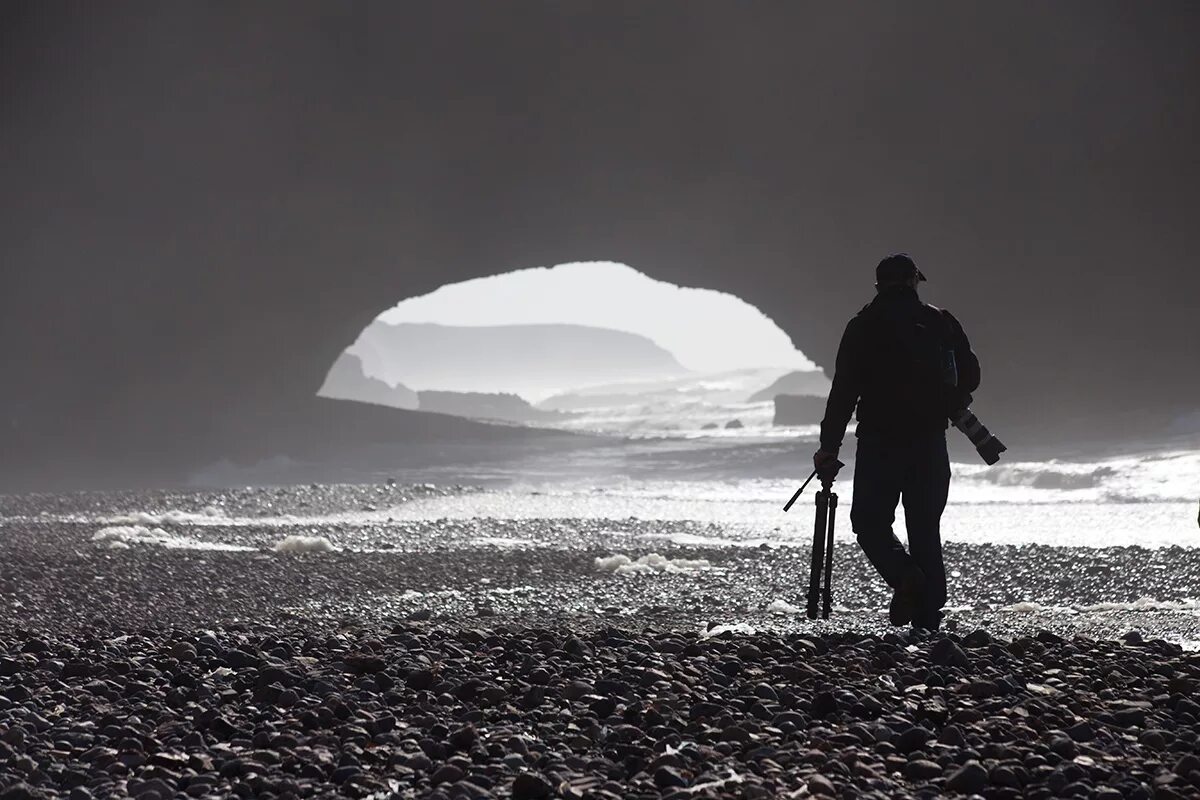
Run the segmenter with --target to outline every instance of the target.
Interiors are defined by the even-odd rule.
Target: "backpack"
[[[964,393],[960,389],[956,323],[948,312],[923,302],[913,314],[913,306],[896,308],[893,312],[869,303],[861,313],[873,330],[877,351],[887,363],[883,370],[891,377],[891,391],[901,396],[910,407],[936,409],[948,415],[962,407]]]

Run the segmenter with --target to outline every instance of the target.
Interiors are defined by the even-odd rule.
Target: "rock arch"
[[[870,297],[871,266],[888,251],[910,250],[929,276],[928,298],[962,317],[985,363],[982,396],[992,427],[1035,422],[1040,433],[1162,417],[1200,397],[1194,299],[1200,292],[1194,217],[1197,162],[1190,157],[1200,114],[1187,83],[1195,29],[1141,8],[1138,37],[1129,37],[1125,11],[1080,17],[1064,7],[944,7],[860,13],[847,7],[782,4],[747,15],[729,3],[641,3],[636,11],[549,3],[484,4],[468,19],[446,4],[329,7],[325,2],[253,7],[19,4],[0,27],[6,117],[0,132],[0,368],[0,488],[167,481],[218,453],[242,455],[371,435],[371,426],[310,405],[326,369],[364,326],[394,300],[498,269],[557,263],[585,254],[637,265],[657,279],[735,293],[778,321],[814,362],[830,365],[845,319]],[[389,424],[407,435],[430,434],[430,424],[396,416]],[[1093,42],[1114,43],[1098,63]]]

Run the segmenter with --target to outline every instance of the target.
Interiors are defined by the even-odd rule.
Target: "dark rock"
[[[346,666],[347,670],[355,674],[364,675],[380,672],[386,669],[387,661],[371,653],[350,653],[343,656],[343,662]]]
[[[943,776],[944,771],[941,765],[933,761],[920,759],[907,762],[904,771],[905,777],[914,781],[924,781]]]
[[[1073,740],[1077,742],[1087,742],[1095,739],[1095,732],[1094,728],[1090,722],[1084,720],[1066,729],[1066,734]]]
[[[1122,708],[1111,712],[1112,718],[1115,723],[1124,727],[1139,727],[1145,725],[1146,718],[1146,714],[1145,710],[1138,708]]]
[[[979,648],[989,646],[993,641],[992,636],[984,629],[976,629],[963,638],[963,645],[968,648]]]
[[[823,775],[819,774],[814,774],[809,777],[806,784],[809,794],[820,796],[836,797],[837,793],[836,789],[832,781]]]
[[[235,669],[241,669],[257,667],[261,664],[261,659],[257,656],[237,648],[232,648],[222,653],[221,657],[226,665]]]
[[[906,755],[922,748],[933,736],[933,732],[920,726],[913,726],[901,732],[892,740],[892,744],[896,751]]]
[[[1000,688],[996,682],[988,680],[975,680],[967,684],[964,691],[971,696],[977,698],[987,698],[999,694]]]
[[[430,780],[433,786],[437,786],[444,783],[453,783],[462,779],[465,774],[461,768],[452,764],[444,764],[432,773]]]
[[[1194,753],[1189,753],[1182,756],[1172,767],[1172,771],[1177,775],[1186,777],[1195,772],[1200,772],[1200,758]]]
[[[475,729],[472,725],[467,725],[452,732],[448,737],[448,741],[451,746],[460,751],[468,751],[477,740],[477,734]]]
[[[970,658],[961,647],[949,638],[943,638],[936,641],[931,648],[930,655],[931,661],[935,664],[945,666],[952,666],[963,669],[968,669],[971,664]]]
[[[604,695],[610,695],[625,698],[630,698],[634,696],[633,687],[628,683],[623,681],[607,679],[600,679],[595,682],[595,690],[597,694]]]
[[[524,772],[515,777],[512,787],[512,794],[513,800],[538,800],[549,796],[553,788],[549,781],[538,773]]]
[[[946,788],[952,791],[968,794],[972,794],[980,792],[987,786],[989,777],[987,770],[977,760],[969,760],[950,775],[946,782]]]
[[[989,777],[990,781],[993,785],[1019,789],[1022,785],[1017,773],[1012,767],[1003,764],[997,766],[992,769]]]
[[[172,657],[181,662],[192,662],[197,656],[197,650],[193,645],[187,642],[176,642],[170,646],[169,652]]]
[[[351,778],[361,773],[361,767],[353,765],[340,766],[332,772],[331,781],[336,784],[341,785]]]
[[[1049,744],[1050,750],[1065,759],[1073,759],[1078,753],[1078,748],[1073,740],[1066,736],[1060,736],[1052,739]]]
[[[725,741],[745,743],[751,740],[751,733],[741,726],[737,725],[731,725],[726,727],[721,731],[720,738]]]
[[[409,673],[406,677],[406,683],[410,688],[418,690],[427,690],[433,683],[435,676],[431,669],[418,669]]]
[[[681,775],[677,769],[667,766],[660,766],[655,770],[653,778],[655,785],[661,789],[681,787],[686,787],[688,784],[687,780]]]
[[[612,697],[599,697],[589,702],[589,708],[599,719],[603,720],[612,715],[616,708],[617,703]]]
[[[482,681],[473,678],[467,680],[456,686],[451,690],[451,694],[460,701],[469,702],[475,698],[482,690],[484,686]]]
[[[825,691],[816,693],[813,699],[811,709],[813,716],[818,717],[823,717],[837,712],[839,707],[838,701],[833,692]]]
[[[1169,732],[1157,729],[1146,729],[1139,737],[1139,741],[1146,746],[1155,749],[1163,749],[1173,737]]]

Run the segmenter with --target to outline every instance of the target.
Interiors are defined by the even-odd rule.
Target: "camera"
[[[1000,459],[1000,454],[1007,450],[1006,446],[983,425],[967,406],[951,414],[950,419],[953,425],[968,437],[983,459],[989,465],[995,465]]]

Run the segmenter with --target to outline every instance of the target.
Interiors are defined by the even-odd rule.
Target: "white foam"
[[[618,575],[664,573],[687,573],[711,569],[711,563],[705,559],[672,559],[656,553],[652,553],[638,558],[635,560],[624,554],[618,554],[607,557],[598,557],[593,561],[598,571],[612,572]]]
[[[752,635],[755,633],[755,629],[747,623],[729,623],[727,624],[720,624],[708,629],[703,628],[700,632],[701,638],[709,638],[714,637],[726,632],[730,632],[739,634]]]
[[[236,551],[247,551],[253,548],[216,542],[208,542],[188,537],[174,535],[158,527],[151,528],[143,525],[116,525],[103,527],[92,536],[92,541],[100,545],[106,545],[111,549],[127,549],[134,545],[157,546],[170,549],[182,549]]]
[[[275,552],[286,553],[333,552],[337,549],[328,538],[320,536],[289,535],[279,542],[273,548]]]
[[[765,607],[764,612],[769,613],[791,615],[803,613],[801,609],[781,599],[774,599]]]

